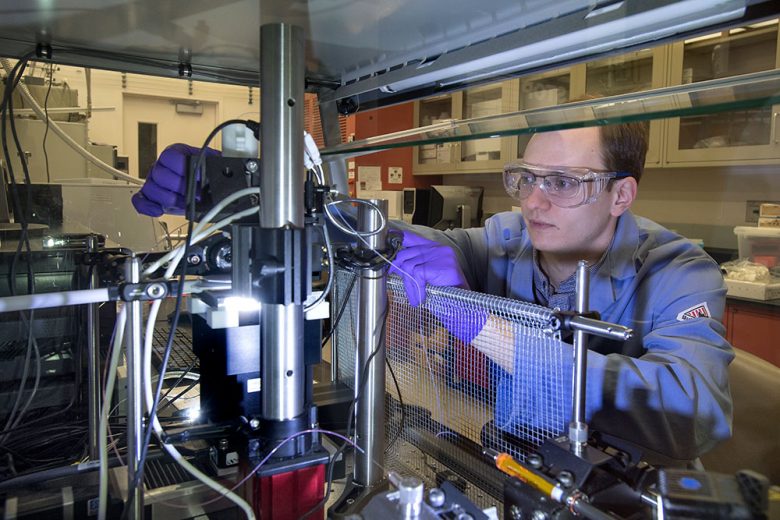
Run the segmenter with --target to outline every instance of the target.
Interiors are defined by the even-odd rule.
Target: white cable
[[[260,193],[260,188],[255,187],[240,190],[232,194],[221,201],[205,215],[198,224],[194,227],[192,245],[198,241],[194,239],[204,227],[221,211],[230,204],[241,197]],[[156,261],[143,271],[143,275],[148,275],[152,273],[176,256],[179,249],[183,249],[183,244]],[[247,210],[243,212],[238,213],[244,216],[251,214],[251,213],[244,214]],[[257,207],[250,208],[257,212]],[[213,231],[213,227],[208,229]]]
[[[107,509],[108,485],[108,455],[107,436],[109,412],[120,356],[127,314],[126,306],[123,306],[117,316],[114,332],[114,339],[112,343],[111,352],[100,419],[98,444],[100,452],[99,457],[100,464],[99,475],[99,501],[98,520],[105,520]]]
[[[143,180],[131,176],[124,172],[110,166],[86,150],[61,129],[58,124],[46,116],[44,111],[32,96],[24,83],[20,81],[17,87],[26,103],[28,103],[39,119],[46,122],[55,134],[59,137],[76,152],[87,160],[106,172],[113,177],[138,185],[144,184]],[[12,68],[7,58],[1,58],[0,60],[9,78]]]
[[[247,209],[225,218],[204,230],[200,234],[193,236],[190,245],[195,244],[208,237],[214,232],[230,224],[235,221],[258,212],[260,208],[256,206]],[[172,251],[166,257],[171,255],[169,270],[171,265],[175,268],[183,258],[185,245],[183,244]],[[148,275],[150,271],[148,269],[144,271],[144,275]],[[166,274],[166,279],[170,276]]]
[[[250,505],[243,499],[196,468],[185,459],[175,447],[163,441],[163,430],[155,413],[152,419],[153,429],[165,451],[184,469],[208,487],[226,497],[243,510],[248,520],[255,520],[255,515]],[[152,342],[154,325],[162,300],[155,300],[149,312],[144,343],[143,361],[144,365],[144,391],[147,409],[151,410],[154,400],[151,375]],[[175,268],[169,271],[172,273]]]
[[[378,206],[369,200],[361,199],[345,199],[341,200],[333,200],[324,205],[325,212],[332,224],[344,233],[350,234],[360,238],[373,236],[382,232],[387,225],[387,221],[383,213]],[[335,215],[331,212],[330,207],[347,202],[361,204],[368,206],[378,213],[380,220],[379,226],[373,230],[364,232],[356,230],[350,226],[347,228],[336,219]],[[340,218],[341,222],[346,222],[344,218]]]

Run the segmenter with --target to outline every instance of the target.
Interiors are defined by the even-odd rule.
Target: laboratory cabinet
[[[779,105],[670,119],[666,121],[667,146],[666,161],[671,166],[772,163],[780,158],[780,138],[778,124]],[[670,84],[679,85],[775,69],[780,67],[780,45],[778,35],[778,20],[775,19],[696,37],[670,45]]]
[[[726,328],[726,339],[735,347],[747,351],[780,367],[780,314],[780,300],[764,302],[743,300],[730,297],[727,302],[724,318],[724,324]]]
[[[414,174],[476,173],[500,171],[506,163],[510,161],[511,148],[510,137],[489,137],[442,143],[430,143],[414,147],[413,152]],[[517,105],[512,94],[516,84],[512,81],[504,81],[449,94],[427,98],[414,103],[414,120],[417,127],[434,126],[430,129],[433,138],[436,133],[436,124],[445,129],[451,120],[473,119],[516,111]]]
[[[780,68],[780,40],[777,18],[691,38],[686,40],[634,51],[548,71],[458,93],[415,101],[415,120],[417,127],[499,113],[546,108],[578,100],[619,95],[776,69]],[[780,158],[780,105],[775,105],[651,121],[646,166],[651,167],[716,166],[752,164],[775,164]],[[429,144],[415,148],[414,174],[498,172],[505,163],[521,159],[531,134],[495,139]],[[528,114],[525,118],[532,127],[534,115]],[[732,95],[738,100],[741,93],[737,90]]]
[[[592,61],[566,68],[525,77],[519,79],[519,109],[523,110],[548,107],[563,104],[573,100],[591,99],[638,92],[663,87],[667,81],[667,47],[662,46],[650,49],[650,48]],[[655,120],[650,123],[649,147],[646,162],[647,166],[656,166],[660,164],[661,158],[663,121]],[[522,158],[526,146],[530,138],[529,134],[517,136],[514,142],[513,157],[518,160]],[[533,116],[528,116],[530,123]]]
[[[611,96],[662,87],[667,81],[667,46],[645,49],[569,67],[547,71],[456,93],[426,98],[415,102],[415,124],[419,127],[439,125],[443,130],[451,120],[476,118],[520,110],[540,109],[568,103],[573,100]],[[506,163],[521,159],[532,134],[523,134],[516,136],[443,143],[431,143],[414,147],[414,174],[487,173],[500,171]],[[647,162],[651,167],[661,163],[663,121],[652,121]],[[534,126],[534,115],[527,115],[528,124]],[[432,126],[431,132],[435,137],[438,127]]]

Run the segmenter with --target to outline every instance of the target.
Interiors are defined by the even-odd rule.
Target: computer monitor
[[[482,205],[484,189],[481,187],[433,185],[430,192],[428,212],[428,226],[439,229],[480,227],[482,219]]]

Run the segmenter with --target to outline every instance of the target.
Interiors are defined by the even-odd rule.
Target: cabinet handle
[[[778,112],[774,111],[772,117],[772,126],[774,133],[774,144],[776,145],[780,142],[778,138],[778,130],[779,130],[777,126]]]

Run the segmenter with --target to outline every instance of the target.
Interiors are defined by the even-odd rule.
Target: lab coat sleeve
[[[638,358],[617,354],[603,355],[591,352],[588,359],[588,393],[587,416],[594,429],[602,429],[677,460],[692,460],[731,434],[732,409],[728,381],[728,365],[733,358],[733,350],[724,338],[724,328],[721,322],[725,304],[725,286],[717,266],[706,256],[684,255],[669,268],[662,269],[644,281],[654,288],[647,302],[635,301],[636,314],[642,314],[652,320],[642,339],[646,353]]]
[[[695,257],[678,259],[673,268],[661,269],[643,281],[652,285],[653,290],[637,292],[628,306],[637,318],[648,318],[644,323],[634,322],[646,352],[638,358],[616,353],[606,355],[588,351],[586,418],[592,430],[605,432],[639,445],[653,462],[673,463],[693,460],[718,442],[729,437],[731,429],[731,403],[727,374],[728,365],[733,358],[733,350],[723,337],[724,327],[720,322],[725,304],[725,287],[717,266],[707,257]],[[523,437],[525,432],[540,430],[563,433],[570,419],[572,398],[571,379],[573,360],[571,354],[557,356],[553,363],[538,364],[538,360],[530,358],[521,338],[516,338],[514,374],[496,369],[497,399],[495,414],[496,425],[510,433]],[[706,306],[708,317],[698,310],[702,304]],[[604,316],[605,321],[625,321]]]

